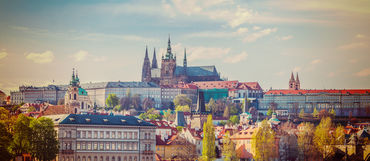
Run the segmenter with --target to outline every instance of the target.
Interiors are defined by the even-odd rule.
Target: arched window
[[[74,94],[74,100],[76,100],[77,96],[78,95]]]
[[[84,109],[84,102],[81,102],[81,109]]]
[[[106,161],[109,161],[109,156],[107,156],[106,159]]]
[[[112,160],[113,161],[115,161],[115,157],[113,155]]]
[[[121,157],[119,155],[118,160],[119,161],[121,161]]]
[[[101,156],[100,159],[100,161],[103,161],[103,156]]]
[[[77,161],[81,161],[80,155],[79,157],[78,155]]]
[[[98,159],[96,155],[94,158],[94,161],[98,161]]]

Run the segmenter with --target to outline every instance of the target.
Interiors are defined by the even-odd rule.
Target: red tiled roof
[[[253,155],[247,151],[244,144],[242,145],[237,149],[236,148],[236,153],[238,157],[238,158],[243,159],[253,158]]]
[[[165,88],[173,88],[188,89],[198,89],[198,87],[196,85],[182,82],[177,83],[179,84],[171,85],[163,85],[160,87]]]
[[[162,140],[160,135],[156,135],[156,145],[166,145],[166,142],[163,140]]]
[[[259,84],[258,82],[240,82],[237,88],[238,89],[249,89],[258,90],[262,90],[262,89]]]
[[[342,90],[335,89],[331,90],[270,90],[264,94],[267,94],[265,95],[280,94],[309,94],[326,93],[345,94],[366,94],[370,93],[370,89],[350,89],[348,90],[344,89]]]
[[[237,87],[238,83],[238,81],[206,81],[202,82],[193,82],[192,84],[196,85],[199,89],[215,89],[213,88],[220,89],[232,89]]]
[[[55,106],[50,106],[46,107],[46,108],[42,113],[42,115],[50,115],[63,114],[67,114],[67,112],[65,110],[64,105],[53,105]]]
[[[172,128],[167,121],[156,121],[152,120],[148,122],[153,123],[151,124],[156,125],[158,129],[172,129]]]

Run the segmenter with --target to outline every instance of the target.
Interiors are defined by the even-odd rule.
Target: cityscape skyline
[[[313,1],[298,3],[294,1],[282,1],[278,3],[271,1],[247,1],[249,2],[227,0],[213,1],[164,1],[159,2],[131,1],[124,2],[112,1],[103,3],[95,1],[85,4],[79,1],[69,2],[28,3],[0,2],[0,32],[0,72],[3,76],[0,82],[0,89],[9,94],[9,90],[16,90],[21,85],[43,86],[50,84],[68,84],[71,68],[77,68],[82,82],[131,81],[140,81],[141,69],[145,52],[145,46],[148,45],[150,61],[152,59],[153,49],[156,48],[158,61],[165,52],[167,39],[170,33],[173,44],[173,50],[181,64],[184,48],[187,49],[189,66],[215,64],[222,77],[226,77],[230,80],[255,81],[260,83],[263,89],[287,89],[291,72],[298,72],[303,89],[329,89],[370,88],[369,43],[370,32],[367,28],[370,21],[370,9],[366,2],[351,3],[345,0],[336,2],[328,1],[321,2]],[[136,10],[139,6],[141,10]]]

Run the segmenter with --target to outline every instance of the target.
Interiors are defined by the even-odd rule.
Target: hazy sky
[[[275,88],[287,88],[291,71],[299,72],[302,88],[370,88],[370,0],[202,0],[180,0],[144,1],[140,0],[118,1],[34,1],[2,0],[0,6],[0,89],[7,93],[21,85],[44,85],[52,83],[57,84],[67,84],[70,79],[72,68],[77,68],[82,82],[121,81],[139,81],[141,77],[141,70],[146,45],[148,45],[151,60],[154,47],[157,49],[157,60],[165,51],[168,37],[170,33],[174,51],[177,55],[177,63],[182,65],[183,51],[187,48],[188,66],[197,65],[215,65],[222,76],[230,80],[249,81],[258,81],[264,89]]]

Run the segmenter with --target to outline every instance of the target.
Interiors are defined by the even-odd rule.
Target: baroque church
[[[142,82],[153,82],[158,84],[162,86],[165,85],[172,85],[177,84],[181,82],[189,83],[199,81],[221,81],[220,76],[216,69],[215,65],[209,66],[187,66],[186,48],[184,49],[184,53],[183,66],[178,66],[176,62],[176,56],[172,53],[170,37],[169,36],[167,50],[166,55],[162,55],[161,64],[161,68],[158,67],[155,49],[153,55],[152,64],[150,61],[148,55],[148,48],[146,47],[145,57],[142,69]]]
[[[92,110],[93,106],[92,102],[89,97],[87,91],[80,86],[80,81],[76,70],[76,75],[73,68],[73,72],[71,80],[67,91],[65,95],[65,110],[67,113],[74,114],[86,113]]]

